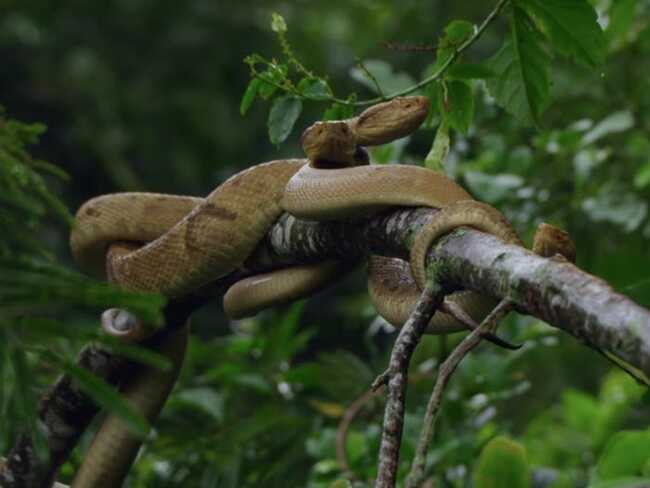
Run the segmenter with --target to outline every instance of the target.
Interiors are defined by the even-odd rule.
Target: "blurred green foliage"
[[[106,3],[11,0],[0,5],[0,101],[7,110],[0,117],[0,357],[2,374],[0,452],[5,452],[20,431],[33,430],[37,398],[85,340],[96,338],[97,317],[104,307],[122,305],[157,318],[161,298],[128,296],[75,273],[67,248],[69,212],[90,197],[113,191],[140,190],[203,195],[237,170],[262,161],[300,155],[299,132],[316,119],[350,117],[362,101],[393,94],[435,74],[497,3],[478,2],[358,0],[241,2],[118,0]],[[650,308],[650,136],[650,63],[650,4],[645,0],[515,0],[444,75],[419,89],[435,103],[426,126],[411,137],[371,151],[374,162],[404,161],[440,164],[479,198],[501,208],[526,238],[543,219],[567,229],[578,245],[578,265]],[[394,334],[375,318],[359,274],[302,304],[237,323],[226,321],[217,303],[197,313],[187,362],[177,388],[130,477],[130,486],[309,486],[313,488],[348,485],[336,454],[336,434],[343,415],[385,365]],[[533,487],[597,487],[648,486],[648,393],[598,355],[556,330],[529,318],[509,317],[502,331],[526,347],[510,353],[485,344],[463,362],[448,388],[426,469],[435,487],[490,486],[481,473],[498,473],[501,456],[515,455]],[[437,364],[459,339],[454,336],[444,341],[428,336],[417,349],[412,368],[399,476],[407,474]],[[375,473],[383,403],[381,396],[367,399],[351,423],[344,443],[347,461],[356,481],[369,482]],[[61,480],[69,479],[81,457],[78,453],[63,469]],[[430,49],[388,49],[385,43],[429,45]]]

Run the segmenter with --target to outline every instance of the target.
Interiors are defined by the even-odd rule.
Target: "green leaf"
[[[242,98],[240,105],[240,114],[244,116],[252,104],[257,94],[260,87],[263,82],[258,78],[253,78],[249,83]]]
[[[606,446],[602,455],[598,463],[596,472],[599,480],[608,480],[628,476],[641,475],[645,464],[650,456],[650,431],[623,431],[614,435]]]
[[[203,387],[193,388],[183,390],[173,397],[173,402],[191,406],[208,414],[214,418],[218,422],[222,422],[224,415],[224,397],[212,389]]]
[[[276,12],[272,13],[271,27],[272,31],[281,34],[287,32],[287,27],[286,22],[282,15]]]
[[[350,118],[354,115],[354,111],[353,106],[335,103],[328,107],[325,111],[322,117],[322,120],[342,120]]]
[[[523,11],[515,6],[511,20],[511,37],[507,39],[502,47],[489,61],[490,68],[496,73],[496,77],[487,81],[488,89],[500,105],[522,122],[537,124],[541,115],[549,101],[549,72],[550,58],[542,45],[540,36]]]
[[[609,14],[609,22],[605,34],[609,46],[611,50],[624,46],[628,40],[628,37],[633,30],[631,28],[636,17],[636,12],[637,0],[618,0],[612,4]]]
[[[117,390],[110,386],[102,380],[85,369],[81,368],[73,363],[69,362],[64,365],[64,371],[76,380],[84,391],[98,403],[108,410],[121,418],[133,433],[142,438],[146,437],[149,430],[148,422],[119,394]]]
[[[586,0],[518,0],[517,5],[528,13],[530,17],[538,27],[550,40],[555,50],[565,56],[573,58],[577,61],[588,66],[594,67],[602,63],[605,53],[605,37],[597,21],[597,13],[591,4]]]
[[[258,93],[261,98],[265,100],[269,99],[275,92],[278,88],[273,84],[281,84],[286,76],[288,69],[286,65],[281,64],[279,65],[270,65],[267,70],[259,74],[258,78],[262,81],[262,83],[258,90]],[[266,83],[267,79],[270,83]]]
[[[453,53],[456,49],[474,33],[474,25],[468,21],[460,20],[454,20],[445,27],[443,35],[439,38],[438,47],[436,51],[436,67],[441,66]]]
[[[564,416],[568,425],[577,431],[587,433],[591,433],[594,425],[599,419],[601,415],[600,406],[596,399],[592,396],[575,390],[568,390],[563,396],[563,404]]]
[[[350,481],[346,479],[338,479],[328,486],[328,488],[352,488],[352,485]]]
[[[444,120],[439,126],[431,148],[424,161],[424,166],[427,168],[445,174],[444,163],[449,152],[450,142],[449,133],[447,124]]]
[[[407,73],[394,71],[392,66],[384,60],[367,60],[362,63],[364,67],[375,79],[385,94],[391,94],[405,89],[416,83],[413,77]],[[370,90],[377,93],[377,87],[375,83],[364,70],[358,67],[355,67],[350,70],[350,76],[356,81],[367,87]]]
[[[463,42],[471,36],[474,32],[474,25],[470,22],[463,20],[454,20],[447,25],[444,30],[445,34],[444,38],[448,43],[459,44]]]
[[[450,127],[466,135],[474,116],[474,100],[471,87],[467,82],[461,81],[453,80],[446,83],[447,90],[441,90],[443,98],[440,108],[441,113]]]
[[[274,144],[279,144],[287,138],[291,131],[302,109],[302,101],[298,98],[292,95],[285,95],[274,99],[268,121],[268,125],[270,141]]]
[[[447,78],[456,79],[488,79],[495,76],[495,72],[486,65],[477,63],[461,63],[459,64],[454,64],[448,69],[446,74]]]
[[[584,200],[581,205],[582,210],[595,222],[606,221],[622,227],[625,232],[632,232],[638,229],[648,214],[648,203],[632,192],[627,191],[622,191],[619,186],[603,186],[594,197],[590,197]]]
[[[297,88],[301,94],[308,98],[315,100],[329,100],[332,96],[332,92],[328,84],[324,79],[315,77],[310,77],[308,78],[303,78],[298,84]]]
[[[650,484],[650,478],[626,477],[624,478],[616,478],[616,479],[599,482],[589,485],[589,488],[647,488]]]
[[[530,473],[525,450],[522,445],[504,436],[493,438],[482,450],[474,476],[474,484],[476,488],[528,488],[530,484]]]
[[[623,132],[633,127],[634,125],[634,118],[632,113],[628,110],[622,110],[609,115],[596,125],[583,136],[581,143],[584,145],[592,144],[601,138],[613,133]]]
[[[467,171],[463,175],[469,189],[481,200],[488,202],[493,203],[506,198],[511,195],[524,184],[524,181],[519,175],[504,173],[492,175],[476,171]]]
[[[634,186],[639,189],[643,189],[650,185],[650,161],[647,161],[636,173],[634,179]]]

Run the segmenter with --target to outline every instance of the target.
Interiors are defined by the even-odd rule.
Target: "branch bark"
[[[572,335],[590,347],[622,361],[645,381],[650,377],[650,312],[627,297],[614,291],[605,281],[586,272],[563,259],[541,257],[522,247],[505,244],[493,236],[467,228],[462,228],[446,236],[430,249],[427,261],[428,266],[435,261],[441,266],[440,278],[446,287],[471,289],[498,300],[509,298],[518,312],[534,316]],[[251,259],[251,264],[267,265],[295,260],[303,262],[324,258],[358,258],[371,253],[407,259],[412,236],[434,214],[435,209],[418,209],[393,210],[356,223],[320,223],[301,221],[285,215],[270,231],[266,242]]]
[[[380,383],[388,383],[388,393],[384,416],[383,429],[379,453],[378,471],[375,483],[375,488],[394,488],[396,483],[405,409],[406,389],[408,381],[408,369],[412,355],[434,313],[441,305],[444,298],[444,290],[436,283],[428,283],[421,295],[415,307],[408,320],[401,329],[391,353],[388,370],[377,379],[373,385],[373,390],[377,389]]]
[[[604,281],[563,260],[540,257],[521,247],[504,244],[492,236],[463,227],[442,239],[430,250],[427,263],[436,262],[440,269],[440,278],[445,289],[467,288],[500,300],[508,297],[519,312],[532,315],[569,333],[591,347],[621,360],[643,377],[650,377],[650,312],[614,290]],[[302,221],[288,215],[282,216],[269,232],[254,254],[247,260],[245,269],[208,285],[182,300],[168,305],[169,323],[177,322],[176,315],[185,316],[206,302],[222,294],[225,287],[239,279],[261,271],[292,264],[318,261],[329,258],[352,260],[361,259],[371,253],[407,259],[412,237],[435,213],[434,209],[396,209],[351,223],[338,222],[324,223]],[[76,408],[89,408],[85,401],[74,407],[61,402],[65,410],[56,414],[71,419]],[[85,421],[74,426],[68,438],[76,440],[86,426]],[[57,401],[50,397],[60,395],[55,388],[50,396],[49,406],[40,415],[46,417]],[[18,471],[8,471],[9,461],[2,470],[2,476],[14,476]],[[116,374],[123,377],[124,369],[117,369]]]

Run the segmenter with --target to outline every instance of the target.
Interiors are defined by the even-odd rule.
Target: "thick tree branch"
[[[532,315],[568,332],[591,347],[620,359],[643,375],[650,376],[650,312],[623,295],[617,293],[605,282],[560,259],[542,258],[521,247],[504,244],[492,236],[469,229],[460,229],[442,240],[430,250],[428,263],[435,259],[441,266],[441,277],[446,287],[471,289],[498,299],[509,298],[520,312]],[[272,228],[253,256],[247,260],[246,269],[206,286],[195,294],[179,302],[170,303],[166,311],[167,323],[175,323],[206,302],[224,293],[224,288],[237,279],[256,272],[294,263],[322,260],[326,258],[361,259],[370,253],[407,258],[412,236],[435,214],[435,209],[395,209],[379,215],[352,223],[321,223],[301,221],[285,214]],[[76,409],[88,410],[91,400],[77,405],[53,399],[64,394],[56,387],[48,398],[49,407],[41,411],[41,418],[47,418],[53,405],[63,405],[65,409],[54,414],[63,418],[74,418]],[[88,423],[84,421],[74,425],[74,431],[65,435],[73,444]],[[8,465],[20,469],[10,457],[2,472],[2,476],[15,475],[18,471],[7,472]],[[67,455],[69,448],[57,449],[57,464]],[[119,367],[115,374],[122,377],[125,370]],[[23,458],[20,445],[16,447],[19,457]]]
[[[560,258],[543,258],[522,247],[505,244],[495,237],[467,228],[462,228],[450,234],[430,250],[427,263],[435,261],[442,265],[441,276],[446,286],[471,289],[499,300],[509,298],[519,312],[534,316],[569,333],[594,349],[623,361],[629,369],[636,369],[640,376],[650,377],[650,311],[640,306],[627,297],[614,291],[607,283]],[[391,211],[366,220],[349,224],[304,222],[285,215],[270,231],[266,243],[250,262],[265,265],[293,260],[306,261],[324,258],[358,258],[369,252],[407,259],[412,237],[436,211],[431,209],[408,209]]]

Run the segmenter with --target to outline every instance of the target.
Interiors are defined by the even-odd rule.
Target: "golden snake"
[[[368,165],[361,146],[382,144],[409,134],[425,120],[430,102],[424,97],[405,97],[373,106],[357,117],[344,121],[313,124],[303,135],[303,147],[310,160],[292,159],[260,164],[234,175],[205,198],[197,198],[148,193],[122,193],[93,198],[79,209],[70,241],[74,258],[84,268],[106,276],[128,290],[155,291],[175,299],[240,268],[282,212],[313,220],[340,220],[375,212],[393,206],[422,206],[440,209],[414,239],[409,268],[404,261],[377,256],[370,257],[369,290],[379,314],[398,327],[406,321],[425,279],[425,257],[431,243],[440,236],[464,224],[495,235],[509,243],[522,244],[509,223],[497,209],[473,200],[466,191],[442,174],[419,167],[404,165]],[[299,266],[249,278],[232,286],[223,299],[226,313],[234,318],[249,315],[274,304],[305,296],[342,274],[339,263],[329,262],[317,265]],[[72,486],[82,488],[119,486],[140,446],[119,419],[109,416],[97,435]],[[154,420],[177,373],[159,374],[152,382],[144,380],[152,371],[145,371],[126,387],[127,398],[150,420]],[[463,309],[475,321],[480,321],[495,303],[471,292],[460,292],[448,297],[447,302]],[[427,330],[431,333],[443,333],[465,329],[469,324],[443,312],[434,315]],[[177,368],[181,365],[187,327],[164,340],[160,349],[169,355]],[[112,333],[138,334],[135,324],[122,324],[118,328],[109,316],[104,327]]]

